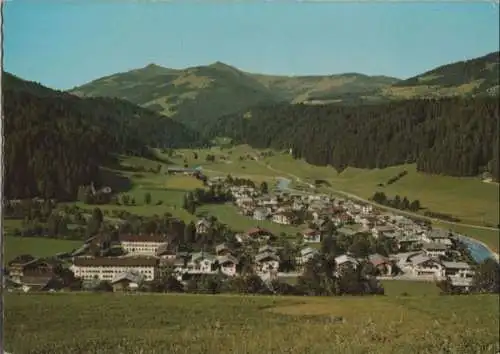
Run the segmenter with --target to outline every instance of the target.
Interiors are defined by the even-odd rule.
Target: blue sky
[[[162,3],[102,0],[59,1],[41,0],[12,0],[4,5],[4,69],[26,79],[36,81],[53,88],[65,89],[88,82],[99,77],[144,66],[152,62],[166,67],[181,68],[221,61],[251,72],[293,75],[357,72],[406,78],[446,63],[475,57],[499,50],[498,8],[488,3],[300,3],[292,1],[268,3],[260,1],[205,3],[186,2]]]

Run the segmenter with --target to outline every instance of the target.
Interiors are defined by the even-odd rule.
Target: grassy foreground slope
[[[322,298],[301,297],[166,295],[69,294],[52,295],[6,295],[5,300],[5,345],[8,352],[21,353],[134,353],[279,353],[406,353],[495,353],[498,349],[498,297],[492,296],[356,297]],[[342,317],[343,321],[335,320],[334,317]]]

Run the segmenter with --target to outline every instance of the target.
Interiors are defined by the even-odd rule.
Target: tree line
[[[150,147],[170,148],[199,146],[203,142],[198,133],[192,131],[181,124],[151,111],[117,99],[101,98],[82,99],[66,93],[51,90],[40,85],[22,80],[7,73],[3,73],[3,91],[5,147],[5,193],[7,198],[30,198],[38,196],[43,198],[74,199],[79,186],[88,185],[92,182],[99,184],[100,178],[100,166],[112,163],[112,157],[114,153],[148,156],[152,154]]]
[[[235,114],[222,117],[205,129],[206,137],[229,136],[239,143],[246,143],[258,148],[291,149],[295,158],[303,158],[313,165],[331,165],[340,171],[349,166],[364,168],[379,168],[408,163],[417,163],[417,171],[454,176],[476,176],[487,170],[498,180],[498,118],[499,102],[493,98],[457,98],[409,100],[361,106],[282,104],[258,107],[251,110],[252,119],[247,119],[244,114]]]
[[[382,205],[390,206],[390,207],[402,210],[409,210],[414,212],[419,211],[422,207],[419,200],[410,201],[405,195],[402,199],[398,194],[392,199],[386,196],[384,192],[375,192],[371,199],[375,202]]]

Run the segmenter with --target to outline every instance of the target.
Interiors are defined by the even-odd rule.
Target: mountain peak
[[[220,61],[217,61],[209,65],[209,67],[221,69],[226,69],[239,70],[234,67],[228,64],[224,63]]]
[[[154,63],[150,63],[143,68],[145,69],[163,69],[163,67]]]

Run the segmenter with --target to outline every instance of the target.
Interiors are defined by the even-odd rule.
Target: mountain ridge
[[[197,129],[219,117],[247,110],[253,107],[285,102],[311,104],[366,104],[418,98],[436,98],[454,96],[464,96],[487,95],[498,93],[498,52],[492,52],[484,56],[464,61],[446,64],[405,80],[382,75],[372,76],[355,72],[330,75],[287,76],[252,73],[244,71],[220,61],[205,65],[194,66],[183,69],[171,69],[152,63],[140,68],[107,76],[69,90],[72,94],[85,97],[103,96],[124,99],[185,123],[192,128]]]

